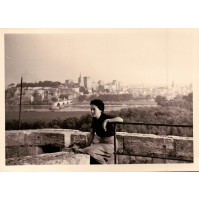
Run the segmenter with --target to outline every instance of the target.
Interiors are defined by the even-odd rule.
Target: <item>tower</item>
[[[90,77],[86,76],[84,78],[84,87],[89,90],[90,88],[91,90],[91,86]]]
[[[83,80],[81,76],[81,72],[80,75],[78,79],[78,82],[79,86],[84,86],[84,84]]]

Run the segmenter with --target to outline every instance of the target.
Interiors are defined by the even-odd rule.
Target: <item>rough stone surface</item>
[[[124,146],[124,142],[123,135],[117,135],[118,146],[117,149],[117,153],[123,153]]]
[[[6,132],[6,142],[5,140],[6,146],[11,146],[9,147],[14,146],[21,146],[25,144],[25,136],[24,132],[20,132],[8,131],[10,132]]]
[[[43,151],[42,147],[28,146],[9,146],[11,147],[6,147],[6,158],[20,157],[24,156],[28,156],[42,154],[43,152]]]
[[[52,146],[60,148],[60,151],[65,145],[65,137],[63,133],[63,130],[59,131],[55,131],[51,129],[47,129],[41,130],[43,129],[39,130],[34,130],[14,131],[6,131],[6,136],[5,140],[6,148],[6,158],[19,157],[23,156],[36,155],[43,153],[42,146]]]
[[[182,138],[179,138],[175,137],[175,142],[176,154],[176,158],[179,159],[189,160],[193,160],[193,140],[190,140],[192,139],[186,137]]]
[[[118,155],[118,164],[149,164],[153,163],[152,158],[148,157],[133,156],[127,155]]]
[[[58,153],[43,154],[35,156],[28,156],[20,157],[10,158],[6,160],[6,165],[44,165],[63,164],[69,164],[67,165],[73,164],[77,165],[79,164],[86,165],[90,164],[90,156],[85,154],[77,154],[65,152],[56,152]]]
[[[154,165],[155,164],[162,164],[166,163],[166,159],[154,158],[152,160]]]
[[[18,153],[19,157],[24,156],[37,155],[44,152],[42,150],[40,147],[34,147],[26,146],[24,147],[18,147]]]
[[[117,156],[118,160],[118,164],[131,164],[131,156],[127,155],[119,155]]]
[[[19,156],[18,151],[18,147],[12,146],[8,146],[10,147],[6,147],[6,153],[5,154],[6,158],[18,157]]]
[[[191,163],[189,161],[185,161],[177,160],[166,160],[166,163],[171,164],[185,163]]]
[[[24,144],[28,144],[28,142],[32,142],[30,143],[32,146],[32,143],[36,143],[36,134],[44,134],[42,135],[49,134],[59,134],[64,135],[64,146],[66,147],[70,145],[71,141],[71,134],[83,133],[81,132],[76,130],[66,129],[39,129],[37,130],[22,130],[6,131],[6,146],[20,146]],[[40,142],[41,144],[41,140],[38,138],[37,142]],[[27,136],[27,140],[26,138]],[[24,135],[21,135],[22,134]],[[20,139],[21,138],[23,139]]]
[[[127,154],[134,155],[145,156],[154,157],[152,156],[164,157],[174,155],[174,150],[173,139],[154,135],[152,134],[147,135],[145,134],[131,134],[124,136],[124,153]]]
[[[82,135],[87,136],[88,133],[79,131],[78,130],[64,129],[64,133],[63,130],[60,129],[60,131],[63,135],[64,134],[65,147],[68,147],[73,143],[75,142],[72,142],[72,137],[73,135],[77,136],[78,135]],[[86,136],[84,140],[86,141],[87,140]]]
[[[39,146],[52,145],[57,146],[64,147],[64,135],[62,134],[46,133],[32,133],[34,134],[29,134],[28,136],[27,142],[28,144],[34,146],[32,145]],[[31,139],[34,139],[33,140],[32,142],[29,140],[30,138],[28,137],[32,136]]]
[[[153,163],[152,158],[150,157],[146,157],[136,156],[135,159],[135,163],[138,164],[149,164]]]
[[[42,130],[37,130],[39,131],[34,130],[30,131],[30,130],[26,131],[18,131],[6,132],[6,142],[5,140],[6,146],[22,146],[26,145],[37,146],[43,146],[47,144],[55,145],[64,146],[64,134],[62,133],[53,133],[53,131],[49,130],[49,132],[45,132],[45,129],[42,133]]]
[[[74,134],[74,132],[71,136],[71,144],[76,144],[80,146],[81,147],[85,147],[86,146],[87,138],[87,133],[81,134],[83,133],[79,134]]]

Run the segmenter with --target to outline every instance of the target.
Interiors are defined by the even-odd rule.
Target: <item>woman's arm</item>
[[[104,130],[106,130],[106,126],[108,122],[111,123],[123,122],[123,119],[120,117],[113,117],[115,118],[111,118],[104,120],[102,127],[103,125]]]

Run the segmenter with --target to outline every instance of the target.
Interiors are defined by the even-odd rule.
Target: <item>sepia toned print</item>
[[[19,32],[3,33],[4,38],[5,96],[5,143],[3,147],[5,152],[3,168],[31,169],[36,171],[44,165],[50,169],[59,166],[58,170],[67,171],[76,165],[74,170],[83,171],[98,169],[100,171],[107,170],[131,171],[142,170],[158,170],[171,169],[180,170],[193,168],[198,161],[194,145],[197,141],[194,130],[194,123],[193,100],[195,95],[194,86],[194,70],[197,63],[195,59],[197,51],[195,47],[197,40],[196,36],[197,30],[191,29],[69,29],[61,30],[57,29],[47,32],[32,30],[25,32]],[[104,101],[104,109],[98,103],[92,104],[94,100]],[[99,109],[99,115],[93,113],[93,107],[97,113]],[[94,122],[99,126],[94,127]]]

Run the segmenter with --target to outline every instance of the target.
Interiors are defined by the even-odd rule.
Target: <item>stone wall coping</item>
[[[5,133],[19,133],[26,134],[41,133],[50,133],[57,134],[55,133],[62,134],[69,133],[69,132],[74,134],[75,133],[81,134],[85,134],[89,132],[83,132],[78,130],[68,129],[30,129],[28,130],[6,130]]]
[[[66,134],[70,133],[71,134],[75,134],[88,135],[89,133],[90,132],[85,132],[77,130],[69,129],[31,129],[27,130],[8,130],[4,132],[7,133],[19,133],[26,134],[41,133],[58,134]],[[162,135],[150,134],[136,133],[118,132],[117,131],[116,135],[125,136],[143,137],[163,138],[168,138],[186,140],[191,140],[194,138],[192,137],[177,136],[171,135]]]
[[[193,137],[176,136],[172,135],[161,135],[151,134],[135,133],[119,132],[117,132],[117,135],[122,136],[126,136],[141,137],[146,137],[157,138],[161,139],[160,138],[164,139],[162,138],[174,139],[189,140],[193,140]]]

